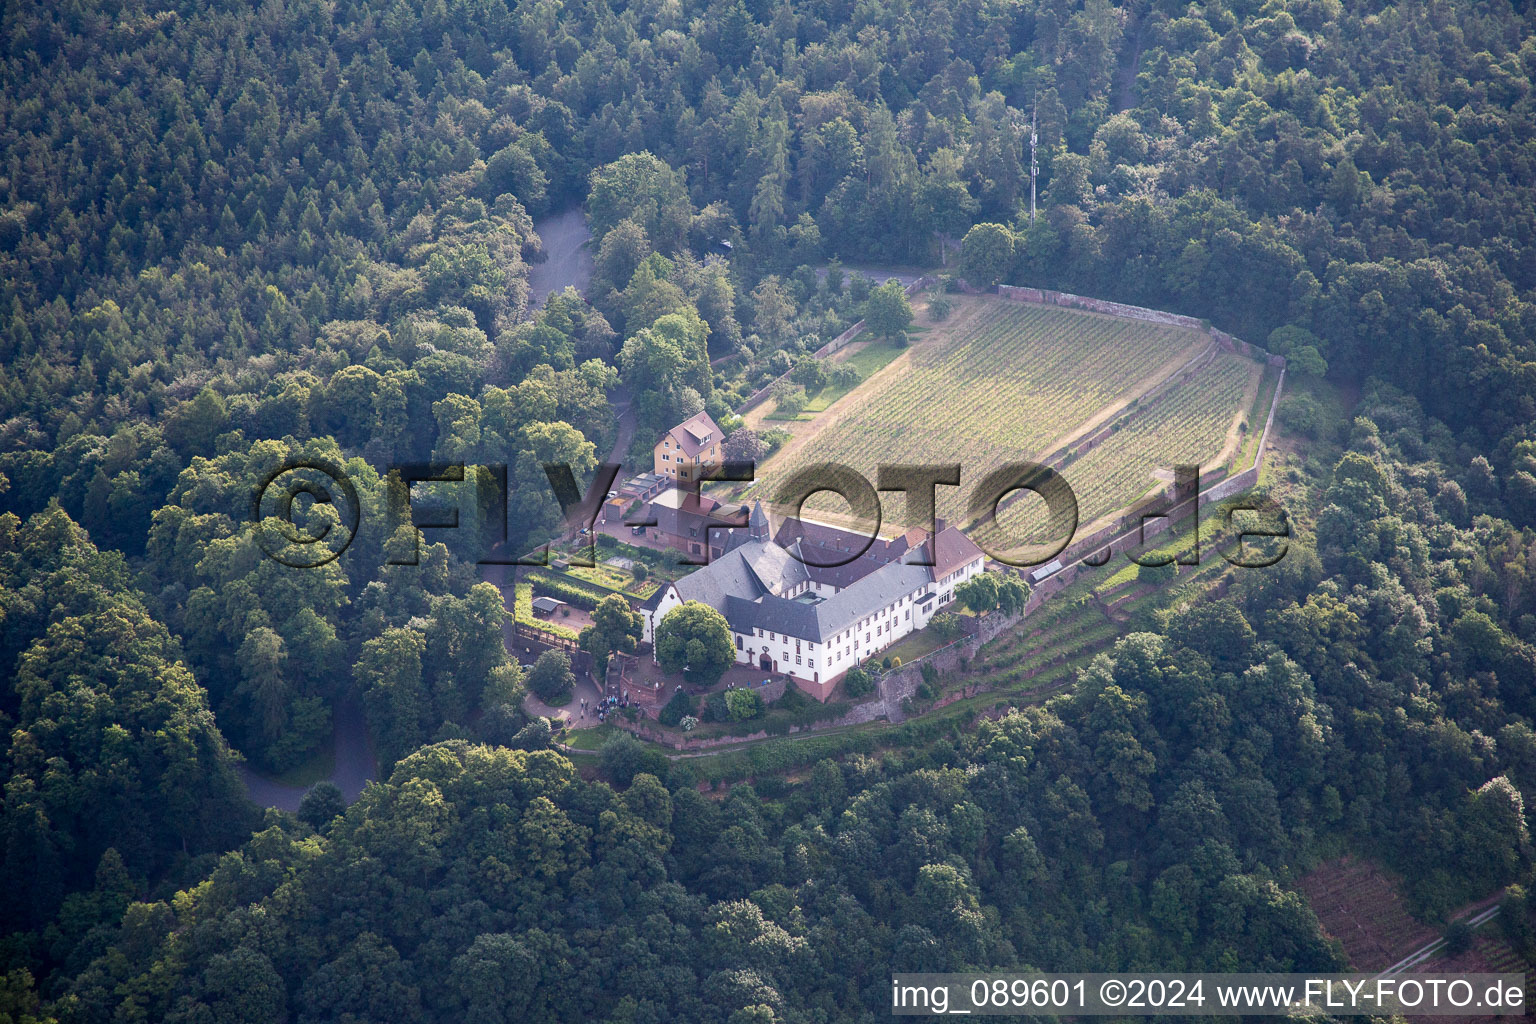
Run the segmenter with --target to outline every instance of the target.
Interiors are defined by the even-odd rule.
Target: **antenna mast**
[[[1036,190],[1039,167],[1036,152],[1038,137],[1037,131],[1038,101],[1036,95],[1032,115],[1030,143],[1031,164],[1030,168],[1031,184],[1031,197],[1030,220],[1032,226],[1036,216]]]

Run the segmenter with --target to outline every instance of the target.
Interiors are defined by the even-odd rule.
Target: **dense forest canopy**
[[[1533,874],[1523,800],[1536,778],[1536,24],[1511,3],[736,0],[162,2],[10,3],[0,19],[0,644],[0,875],[0,1020],[814,1022],[883,1016],[889,971],[1027,965],[1048,969],[1325,969],[1343,965],[1293,886],[1297,871],[1329,850],[1357,849],[1402,872],[1411,904],[1429,919]],[[1224,596],[1141,617],[1059,697],[961,727],[922,721],[815,756],[765,754],[752,783],[711,791],[695,768],[636,742],[613,742],[583,776],[521,708],[528,681],[502,647],[503,602],[477,572],[478,541],[390,529],[391,468],[428,461],[507,464],[510,547],[541,541],[560,520],[542,465],[564,461],[584,480],[620,440],[616,403],[631,398],[645,461],[657,429],[704,409],[733,432],[737,405],[863,315],[875,290],[842,264],[898,264],[1100,296],[1193,315],[1289,357],[1295,390],[1279,417],[1298,454],[1282,488],[1297,520],[1292,553],[1272,570],[1233,575]],[[343,558],[300,572],[267,558],[246,523],[252,492],[275,466],[305,460],[346,467],[365,515]],[[241,796],[236,763],[281,774],[319,755],[346,694],[361,700],[388,779],[345,810],[322,799],[264,817]],[[529,268],[543,257],[535,219],[580,204],[592,231],[592,284],[529,308]],[[1030,217],[1029,125],[1039,134],[1038,216]],[[761,454],[762,440],[738,430],[732,450]],[[1529,952],[1524,910],[1504,916]]]

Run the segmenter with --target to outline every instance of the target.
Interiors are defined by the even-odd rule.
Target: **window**
[[[736,646],[738,650],[743,650],[743,638],[738,634],[736,637]]]
[[[802,660],[800,655],[796,655],[795,662],[798,665],[802,664]]]
[[[812,659],[808,659],[807,667],[814,668],[815,664],[813,657]]]

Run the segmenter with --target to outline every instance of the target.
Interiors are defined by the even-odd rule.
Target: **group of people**
[[[589,700],[583,696],[580,701],[580,718],[585,719],[590,708],[600,723],[605,722],[608,714],[613,711],[631,706],[627,691],[621,691],[621,696],[606,696],[600,699],[594,707],[589,707]]]

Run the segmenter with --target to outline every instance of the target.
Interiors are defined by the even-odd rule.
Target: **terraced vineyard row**
[[[878,463],[959,461],[964,485],[980,479],[988,470],[1007,461],[1034,457],[1114,404],[1125,400],[1174,358],[1197,350],[1203,338],[1189,329],[1084,314],[1077,311],[991,300],[971,300],[982,304],[961,330],[911,350],[907,367],[871,384],[849,409],[810,436],[784,464],[770,463],[763,481],[750,493],[755,497],[772,497],[774,484],[802,465],[830,461],[848,464],[873,478]],[[963,519],[963,488],[940,488],[940,514],[951,519]],[[811,510],[834,511],[843,506],[839,498],[822,495],[807,504]]]
[[[1259,368],[1252,361],[1233,354],[1222,354],[1192,379],[1166,392],[1122,429],[1062,470],[1078,500],[1080,527],[1131,504],[1160,482],[1152,474],[1158,470],[1169,471],[1176,464],[1201,464],[1208,472],[1221,450],[1246,391]],[[1043,502],[1033,499],[1006,505],[998,518],[1009,536],[1044,541],[1046,523]]]

